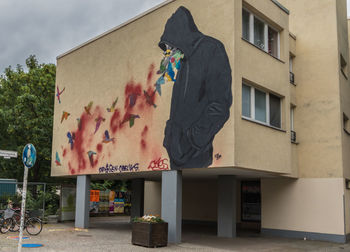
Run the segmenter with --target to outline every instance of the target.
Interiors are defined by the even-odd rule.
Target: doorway
[[[260,232],[261,224],[261,193],[260,180],[250,180],[246,181],[241,181],[241,216],[240,230],[248,230],[253,231]]]

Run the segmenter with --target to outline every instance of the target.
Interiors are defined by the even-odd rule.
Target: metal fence
[[[26,206],[26,210],[30,210],[33,215],[44,217],[45,209],[45,202],[46,188],[47,184],[38,182],[28,182],[27,187]],[[10,202],[14,209],[21,207],[22,195],[23,186],[23,182],[4,181],[2,179],[0,182],[0,210],[5,210],[8,206]]]

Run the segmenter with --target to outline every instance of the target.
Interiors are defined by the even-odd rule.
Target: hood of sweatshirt
[[[199,42],[200,38],[204,36],[198,29],[189,10],[182,6],[176,10],[176,11],[168,20],[165,26],[164,32],[161,38],[159,43],[159,47],[164,51],[166,50],[166,44],[173,47],[180,49],[184,54],[185,58],[190,57],[193,51],[196,47],[197,42]]]

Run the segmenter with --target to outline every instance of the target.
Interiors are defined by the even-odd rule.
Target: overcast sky
[[[4,72],[5,67],[10,65],[14,67],[18,64],[25,65],[25,60],[30,54],[35,54],[40,63],[56,63],[56,56],[63,53],[80,44],[118,25],[164,1],[165,0],[104,0],[102,1],[94,0],[24,0],[20,1],[12,0],[0,0],[0,74]]]
[[[25,59],[31,54],[35,54],[41,63],[56,63],[56,56],[63,53],[76,46],[116,26],[164,1],[165,0],[104,0],[102,1],[94,0],[24,0],[20,1],[12,0],[0,0],[0,74],[3,73],[5,67],[11,65],[15,67],[18,64],[25,65]],[[348,17],[350,14],[350,0],[347,0],[348,4]]]

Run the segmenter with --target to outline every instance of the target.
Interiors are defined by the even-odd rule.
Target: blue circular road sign
[[[33,144],[28,144],[24,147],[23,152],[22,159],[24,166],[26,166],[28,168],[32,168],[34,166],[36,159],[36,150]]]

